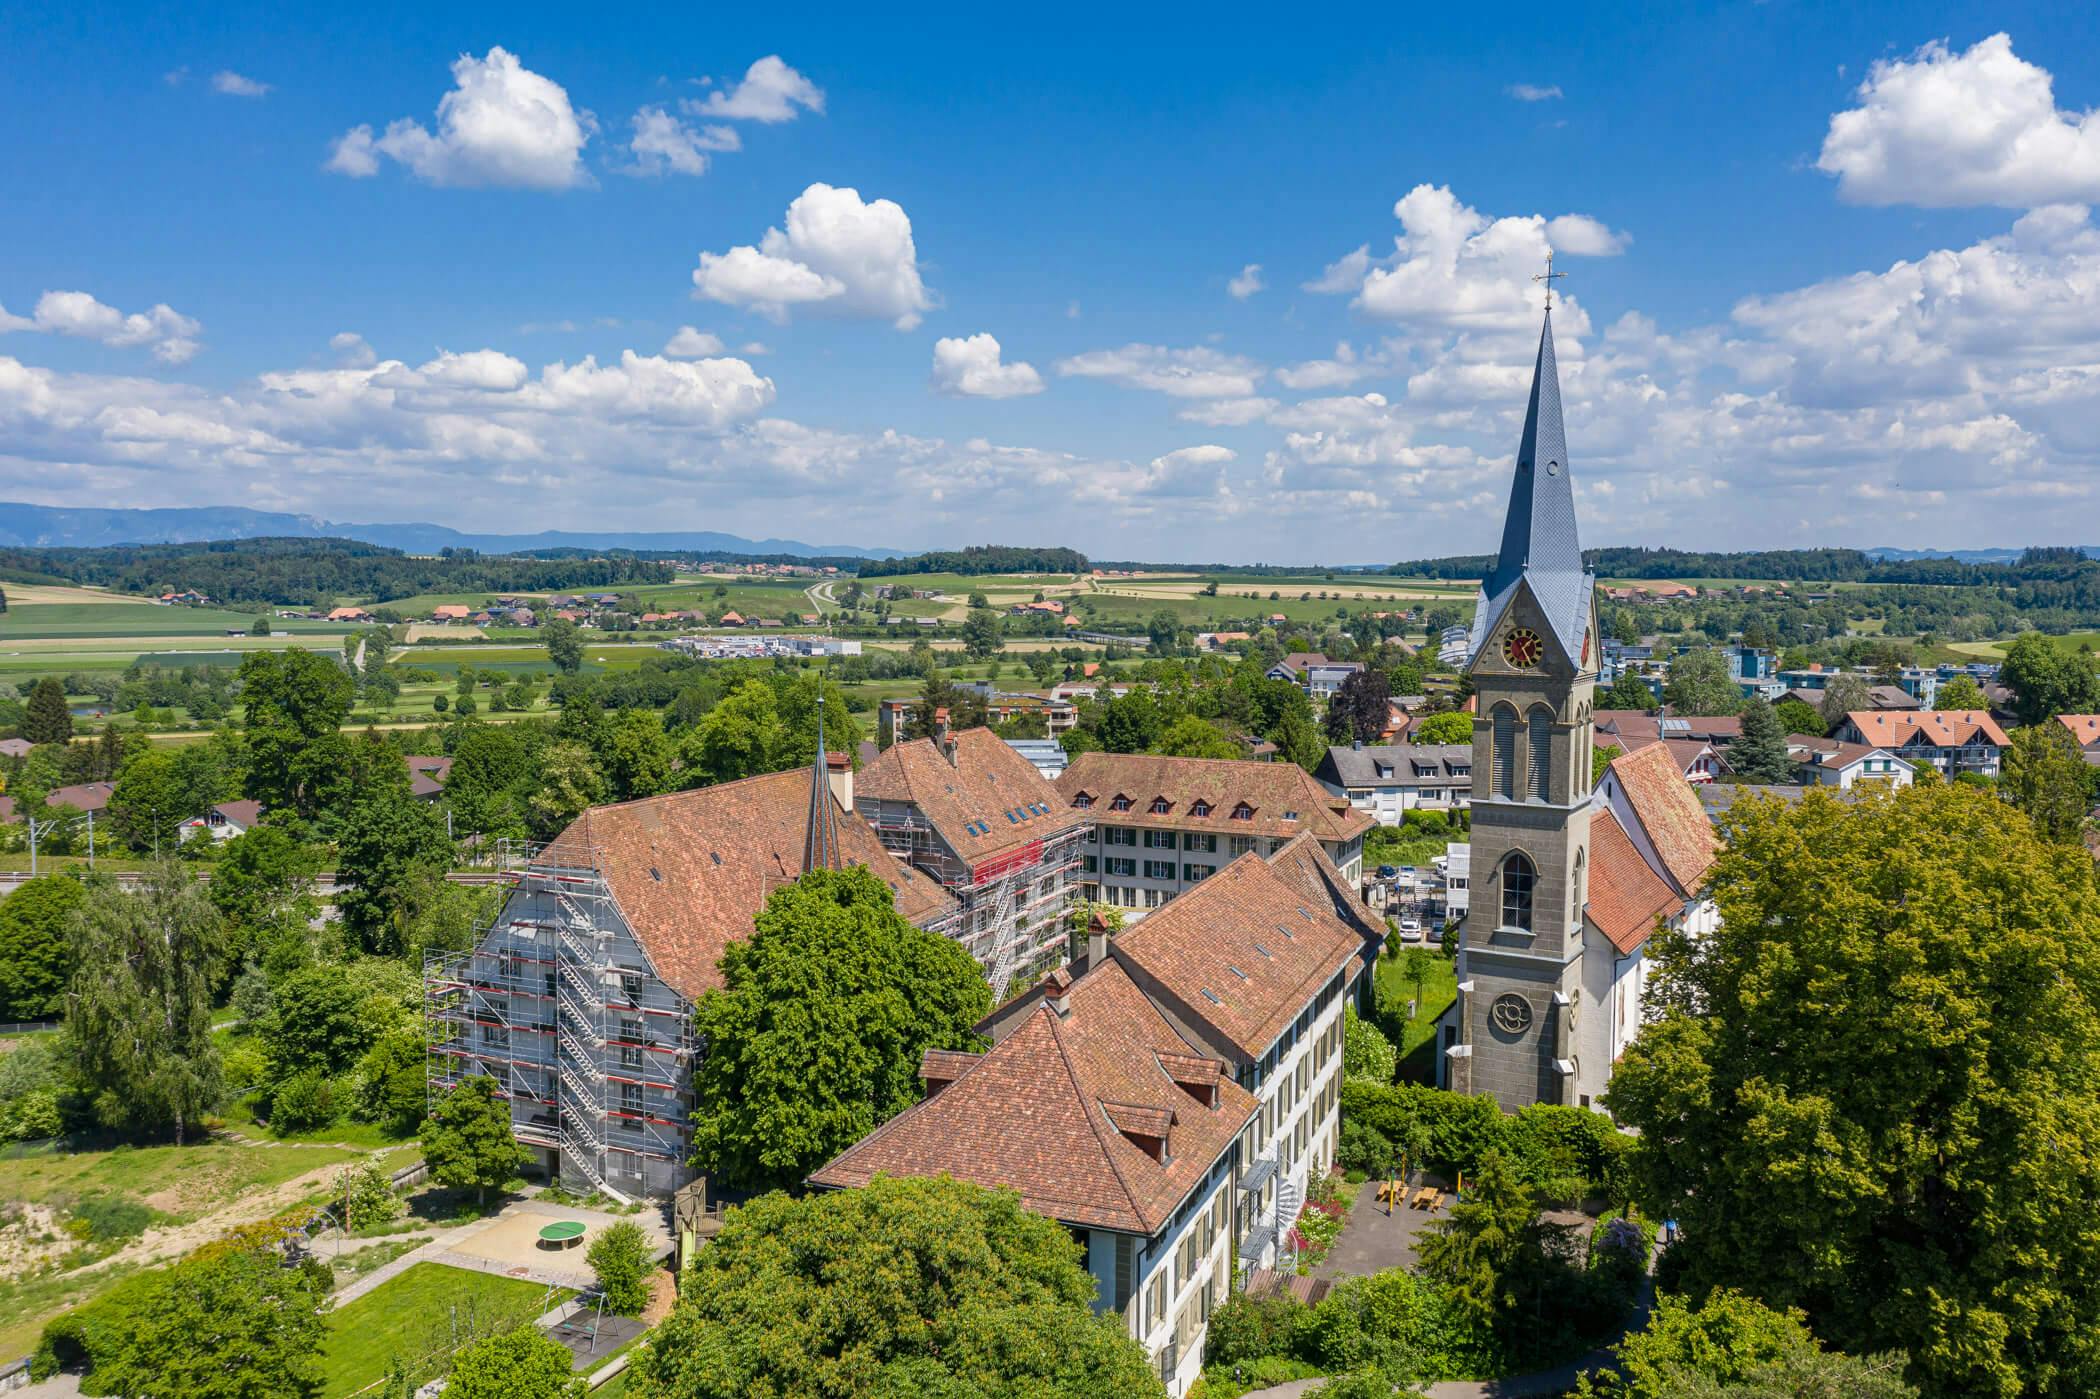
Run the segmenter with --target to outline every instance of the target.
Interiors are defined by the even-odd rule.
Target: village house
[[[2001,756],[2010,739],[1989,712],[1980,710],[1942,710],[1934,711],[1856,711],[1848,713],[1833,735],[1842,742],[1884,749],[1914,765],[1929,764],[1949,779],[1966,772],[1993,778],[1999,773]]]
[[[253,800],[234,800],[215,804],[205,812],[183,822],[178,828],[178,841],[186,841],[200,834],[216,841],[230,840],[255,827],[260,821],[261,803]]]
[[[1070,810],[1090,816],[1080,878],[1086,898],[1128,909],[1134,918],[1165,905],[1245,853],[1271,854],[1301,832],[1310,832],[1351,883],[1361,876],[1363,835],[1376,823],[1371,815],[1323,788],[1295,764],[1095,752],[1078,755],[1054,785]]]
[[[1794,762],[1797,781],[1804,786],[1829,786],[1848,791],[1862,781],[1877,782],[1893,788],[1912,784],[1916,771],[1911,763],[1888,749],[1823,737],[1795,735],[1788,738],[1789,758]]]
[[[1354,744],[1329,748],[1314,776],[1330,793],[1347,797],[1353,806],[1372,815],[1381,826],[1399,826],[1407,811],[1463,808],[1470,800],[1472,751],[1471,744]]]
[[[1291,653],[1268,670],[1267,677],[1294,683],[1311,698],[1322,703],[1329,699],[1347,678],[1363,669],[1362,662],[1345,662],[1331,660],[1321,653]]]
[[[2094,766],[2100,766],[2100,714],[2061,714],[2056,719],[2068,729],[2087,763]]]

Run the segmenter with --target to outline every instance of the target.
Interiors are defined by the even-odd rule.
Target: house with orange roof
[[[1998,776],[2002,755],[2011,740],[1987,710],[1879,711],[1849,712],[1833,735],[1842,742],[1885,749],[1914,766],[1929,764],[1949,779],[1969,772],[1986,777]]]
[[[2061,714],[2056,719],[2068,729],[2088,764],[2100,767],[2100,714]]]

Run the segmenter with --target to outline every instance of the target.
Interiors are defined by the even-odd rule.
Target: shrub
[[[292,1075],[276,1087],[269,1105],[269,1126],[279,1133],[307,1131],[330,1125],[337,1119],[338,1111],[333,1085],[327,1076],[318,1069],[309,1068]]]
[[[374,1163],[368,1162],[351,1173],[345,1192],[346,1228],[353,1232],[378,1226],[402,1217],[406,1212],[406,1202],[394,1193],[389,1176]]]
[[[0,1144],[55,1138],[63,1133],[63,1124],[55,1092],[37,1088],[0,1107]]]
[[[641,1312],[649,1300],[648,1276],[655,1263],[648,1242],[639,1226],[630,1221],[621,1221],[604,1230],[590,1246],[586,1256],[608,1309],[621,1315],[634,1316]]]
[[[1375,1026],[1359,1018],[1353,1005],[1345,1006],[1344,1041],[1344,1072],[1348,1077],[1365,1079],[1382,1084],[1393,1082],[1398,1062],[1397,1052],[1391,1041]]]
[[[149,1206],[124,1196],[85,1196],[71,1207],[68,1231],[85,1241],[108,1242],[138,1237],[154,1221],[155,1213]]]

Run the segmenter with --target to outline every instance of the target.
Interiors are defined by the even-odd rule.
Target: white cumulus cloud
[[[694,359],[720,356],[726,347],[719,337],[711,333],[701,331],[690,325],[680,326],[661,352],[667,357],[679,359]]]
[[[1255,361],[1206,347],[1175,348],[1135,343],[1118,348],[1093,351],[1059,360],[1055,367],[1060,376],[1103,379],[1127,387],[1147,390],[1181,398],[1227,399],[1252,397],[1265,369]]]
[[[629,144],[634,163],[623,168],[625,173],[647,176],[671,174],[702,175],[708,167],[708,151],[739,151],[742,142],[733,128],[717,125],[694,128],[661,106],[649,106],[638,110],[632,119],[632,137]]]
[[[0,305],[0,332],[33,331],[98,342],[116,348],[149,347],[156,358],[171,364],[184,363],[198,353],[201,324],[161,302],[145,312],[126,314],[82,291],[46,291],[41,295],[30,317],[11,315]]]
[[[934,344],[931,381],[939,392],[953,396],[1003,398],[1030,395],[1043,391],[1042,379],[1034,367],[1026,362],[1002,363],[1000,342],[988,332],[961,338],[941,338]]]
[[[359,333],[346,331],[330,336],[329,347],[336,353],[339,366],[346,368],[365,368],[377,363],[377,354]]]
[[[1237,300],[1246,300],[1264,289],[1265,285],[1262,276],[1262,266],[1258,263],[1249,263],[1235,276],[1228,283],[1229,294]]]
[[[1944,207],[1987,205],[2026,208],[2052,203],[2100,199],[2100,111],[2063,111],[2056,108],[2051,73],[2016,56],[2008,35],[1999,32],[1956,54],[1942,42],[1929,43],[1908,58],[1876,62],[1857,92],[1860,106],[1832,115],[1817,167],[1838,179],[1839,196],[1855,203]]]
[[[844,314],[881,317],[908,331],[935,302],[921,280],[911,223],[901,206],[885,198],[864,202],[857,190],[820,183],[811,184],[788,208],[784,228],[769,228],[757,246],[739,245],[721,254],[702,252],[693,277],[696,297],[748,308],[781,322],[795,306],[817,306]]]
[[[325,168],[354,178],[375,174],[382,154],[430,183],[445,186],[486,186],[560,190],[589,182],[581,157],[593,126],[587,113],[579,114],[561,85],[524,67],[516,56],[496,45],[482,58],[462,54],[451,67],[456,86],[439,101],[435,133],[410,118],[395,120],[376,138],[369,124],[354,127],[335,142]]]
[[[262,98],[272,91],[272,85],[245,76],[231,70],[223,69],[214,74],[211,83],[213,90],[219,94],[251,98]]]
[[[750,120],[771,124],[792,121],[801,109],[822,115],[825,98],[821,88],[773,54],[752,63],[741,81],[727,89],[709,93],[704,99],[690,100],[682,104],[688,112],[724,118]]]
[[[1562,89],[1557,85],[1537,85],[1521,82],[1510,85],[1506,90],[1507,94],[1517,100],[1530,103],[1559,99],[1564,95]]]

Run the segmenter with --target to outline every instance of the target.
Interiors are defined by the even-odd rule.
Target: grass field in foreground
[[[416,1368],[452,1350],[452,1323],[474,1318],[478,1334],[492,1334],[491,1322],[499,1318],[521,1325],[572,1294],[533,1283],[425,1262],[418,1263],[371,1292],[327,1314],[324,1319],[327,1331],[321,1350],[323,1399],[343,1399],[384,1378],[397,1355]]]
[[[104,1150],[70,1151],[48,1144],[14,1147],[0,1152],[0,1199],[48,1202],[98,1194],[117,1194],[139,1199],[176,1220],[195,1218],[226,1205],[247,1191],[275,1185],[317,1167],[352,1158],[357,1154],[323,1146],[291,1145],[260,1146],[229,1137],[182,1146],[120,1146]]]

